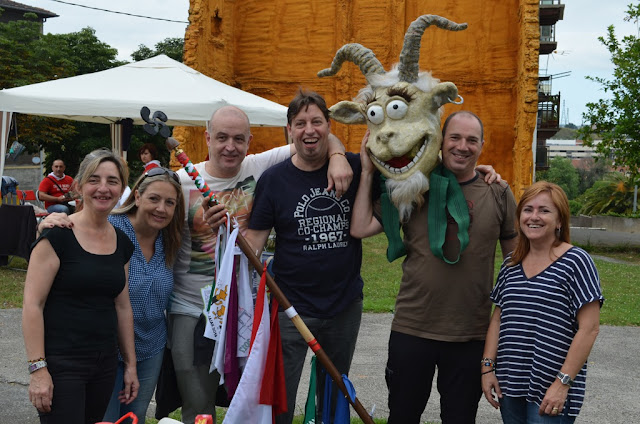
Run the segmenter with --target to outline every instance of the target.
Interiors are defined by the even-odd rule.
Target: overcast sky
[[[554,75],[570,70],[570,76],[553,80],[553,93],[561,93],[561,124],[568,117],[568,121],[578,125],[582,124],[582,113],[587,110],[584,104],[608,97],[600,88],[600,84],[584,79],[587,75],[597,77],[610,78],[613,71],[610,53],[598,39],[599,35],[606,38],[608,25],[614,25],[617,37],[620,41],[624,35],[638,35],[637,24],[623,21],[627,6],[633,0],[561,0],[565,4],[564,19],[556,24],[557,53],[540,57],[540,74]],[[563,117],[562,111],[568,113]]]
[[[132,61],[130,54],[137,49],[140,44],[153,48],[156,43],[170,37],[184,37],[188,21],[189,0],[111,0],[107,1],[99,0],[64,0],[65,2],[132,14],[178,21],[183,21],[177,23],[129,16],[101,11],[65,4],[51,0],[14,0],[20,3],[44,9],[60,16],[48,19],[44,26],[44,33],[66,33],[78,31],[85,27],[89,26],[95,29],[99,40],[108,44],[118,50],[118,59]]]
[[[623,22],[624,13],[631,0],[562,0],[565,5],[564,19],[556,24],[557,53],[540,58],[540,73],[554,75],[567,71],[571,72],[570,76],[555,79],[553,83],[553,93],[561,92],[562,124],[566,121],[580,125],[586,102],[594,102],[605,96],[598,84],[585,79],[586,75],[610,78],[613,68],[608,50],[597,40],[598,36],[606,36],[607,26],[614,24],[619,40],[623,35],[638,34],[638,24]],[[107,2],[100,0],[68,0],[73,3],[123,12],[186,22],[177,23],[145,19],[99,11],[64,4],[51,0],[17,0],[22,3],[45,9],[60,15],[47,21],[44,27],[44,32],[61,33],[75,32],[87,26],[93,27],[100,40],[119,50],[118,59],[131,61],[130,54],[142,43],[152,48],[158,42],[168,37],[184,37],[188,15],[189,0],[111,0]]]

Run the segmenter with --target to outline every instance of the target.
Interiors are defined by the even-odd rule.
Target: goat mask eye
[[[387,104],[386,108],[387,116],[392,119],[402,119],[406,115],[408,108],[408,104],[401,100],[393,100]]]
[[[384,113],[383,108],[379,105],[371,105],[367,110],[367,117],[371,123],[375,124],[379,124],[383,122],[384,118]]]

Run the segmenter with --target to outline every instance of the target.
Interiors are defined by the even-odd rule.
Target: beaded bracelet
[[[40,358],[33,360],[27,360],[28,364],[32,364],[40,361],[44,361],[47,359],[43,357],[40,357]]]
[[[484,366],[489,366],[493,368],[495,368],[495,362],[493,359],[489,358],[483,358],[481,361],[481,365]]]

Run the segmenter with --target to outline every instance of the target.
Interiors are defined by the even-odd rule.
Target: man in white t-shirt
[[[197,359],[202,352],[200,348],[194,348],[194,330],[205,306],[201,296],[201,288],[212,284],[215,265],[214,253],[218,227],[225,221],[227,211],[238,223],[242,234],[246,231],[251,210],[256,182],[267,168],[288,158],[296,152],[294,144],[275,148],[259,154],[247,155],[252,137],[248,116],[237,107],[229,106],[217,110],[211,118],[205,135],[210,159],[194,166],[216,196],[220,205],[208,207],[201,193],[184,169],[178,171],[185,197],[186,219],[181,245],[174,268],[174,290],[171,297],[169,311],[169,340],[180,393],[183,401],[182,422],[192,423],[198,414],[215,414],[216,393],[220,377],[217,372],[209,373],[210,356],[194,365],[194,355]],[[329,175],[329,184],[340,196],[348,188],[352,175],[351,167],[343,154],[331,155],[336,152],[344,152],[344,148],[338,139],[332,136],[329,151],[330,162]],[[202,333],[198,325],[195,342],[199,343]]]

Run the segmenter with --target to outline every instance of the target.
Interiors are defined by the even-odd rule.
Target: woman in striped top
[[[517,208],[519,240],[516,249],[503,263],[491,299],[496,305],[487,334],[481,369],[483,393],[490,404],[500,409],[504,423],[573,423],[581,408],[585,391],[587,359],[598,333],[600,308],[604,299],[601,292],[597,270],[590,256],[583,250],[570,244],[569,222],[570,216],[568,201],[565,192],[557,185],[542,181],[531,185],[524,193]]]

